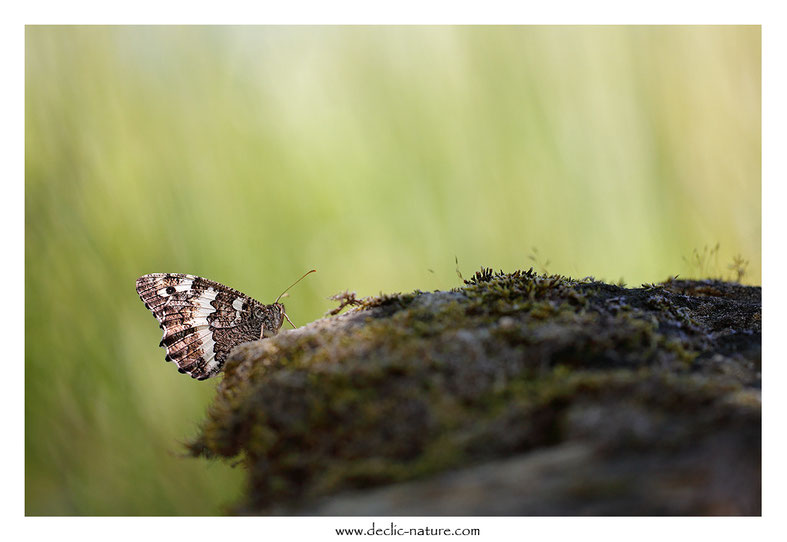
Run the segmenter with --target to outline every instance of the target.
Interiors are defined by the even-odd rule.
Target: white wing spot
[[[203,357],[207,362],[207,363],[204,369],[208,374],[212,374],[219,363],[215,360],[215,356],[214,347],[215,343],[212,338],[212,336],[209,336],[205,339],[204,339],[201,347],[203,351]]]
[[[197,319],[204,319],[207,325],[207,317],[214,313],[215,309],[211,307],[200,306],[192,315]]]
[[[175,292],[182,292],[190,290],[193,284],[193,280],[188,278],[184,278],[181,283],[174,286]],[[158,295],[164,297],[169,297],[170,293],[166,292],[168,287],[160,289],[157,292]]]

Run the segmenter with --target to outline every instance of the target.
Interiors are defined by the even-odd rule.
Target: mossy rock
[[[383,296],[365,300],[349,312],[237,348],[227,362],[224,375],[199,437],[189,445],[193,455],[239,459],[248,471],[248,491],[231,512],[245,514],[413,515],[760,514],[761,408],[760,404],[761,288],[716,281],[672,281],[630,289],[600,282],[518,271],[508,274],[482,270],[458,290]]]

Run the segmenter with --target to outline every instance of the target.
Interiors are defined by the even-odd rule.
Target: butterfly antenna
[[[316,272],[316,269],[312,269],[303,275],[281,293],[274,303],[278,303],[278,302],[285,293],[299,282],[308,275],[314,272]],[[289,317],[288,320],[289,322]]]

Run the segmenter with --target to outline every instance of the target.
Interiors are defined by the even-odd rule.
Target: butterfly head
[[[259,304],[253,307],[252,312],[252,318],[259,323],[261,330],[261,338],[267,338],[276,335],[282,326],[284,319],[284,308],[283,304],[277,303],[270,305],[263,305]]]
[[[311,273],[317,271],[313,269],[306,273],[281,293],[274,303],[268,307],[272,308],[272,320],[270,329],[274,330],[268,335],[265,334],[269,331],[263,325],[263,335],[264,337],[275,335],[281,327],[285,318],[294,329],[296,327],[291,321],[287,315],[285,309],[284,304],[278,301],[284,296],[285,296],[286,292],[301,280]]]

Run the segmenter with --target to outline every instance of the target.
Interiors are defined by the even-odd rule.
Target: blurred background
[[[319,270],[294,288],[286,302],[290,317],[301,326],[336,306],[325,298],[346,289],[362,295],[459,287],[455,258],[465,278],[484,265],[509,271],[525,268],[637,285],[671,276],[736,278],[734,258],[748,261],[741,282],[759,285],[761,273],[760,27],[28,27],[26,33],[26,360],[25,387],[27,515],[196,515],[221,513],[242,491],[243,472],[226,464],[183,458],[182,442],[195,433],[218,380],[193,382],[164,361],[159,328],[134,291],[135,278],[149,272],[184,272],[211,278],[268,303],[307,269]]]

